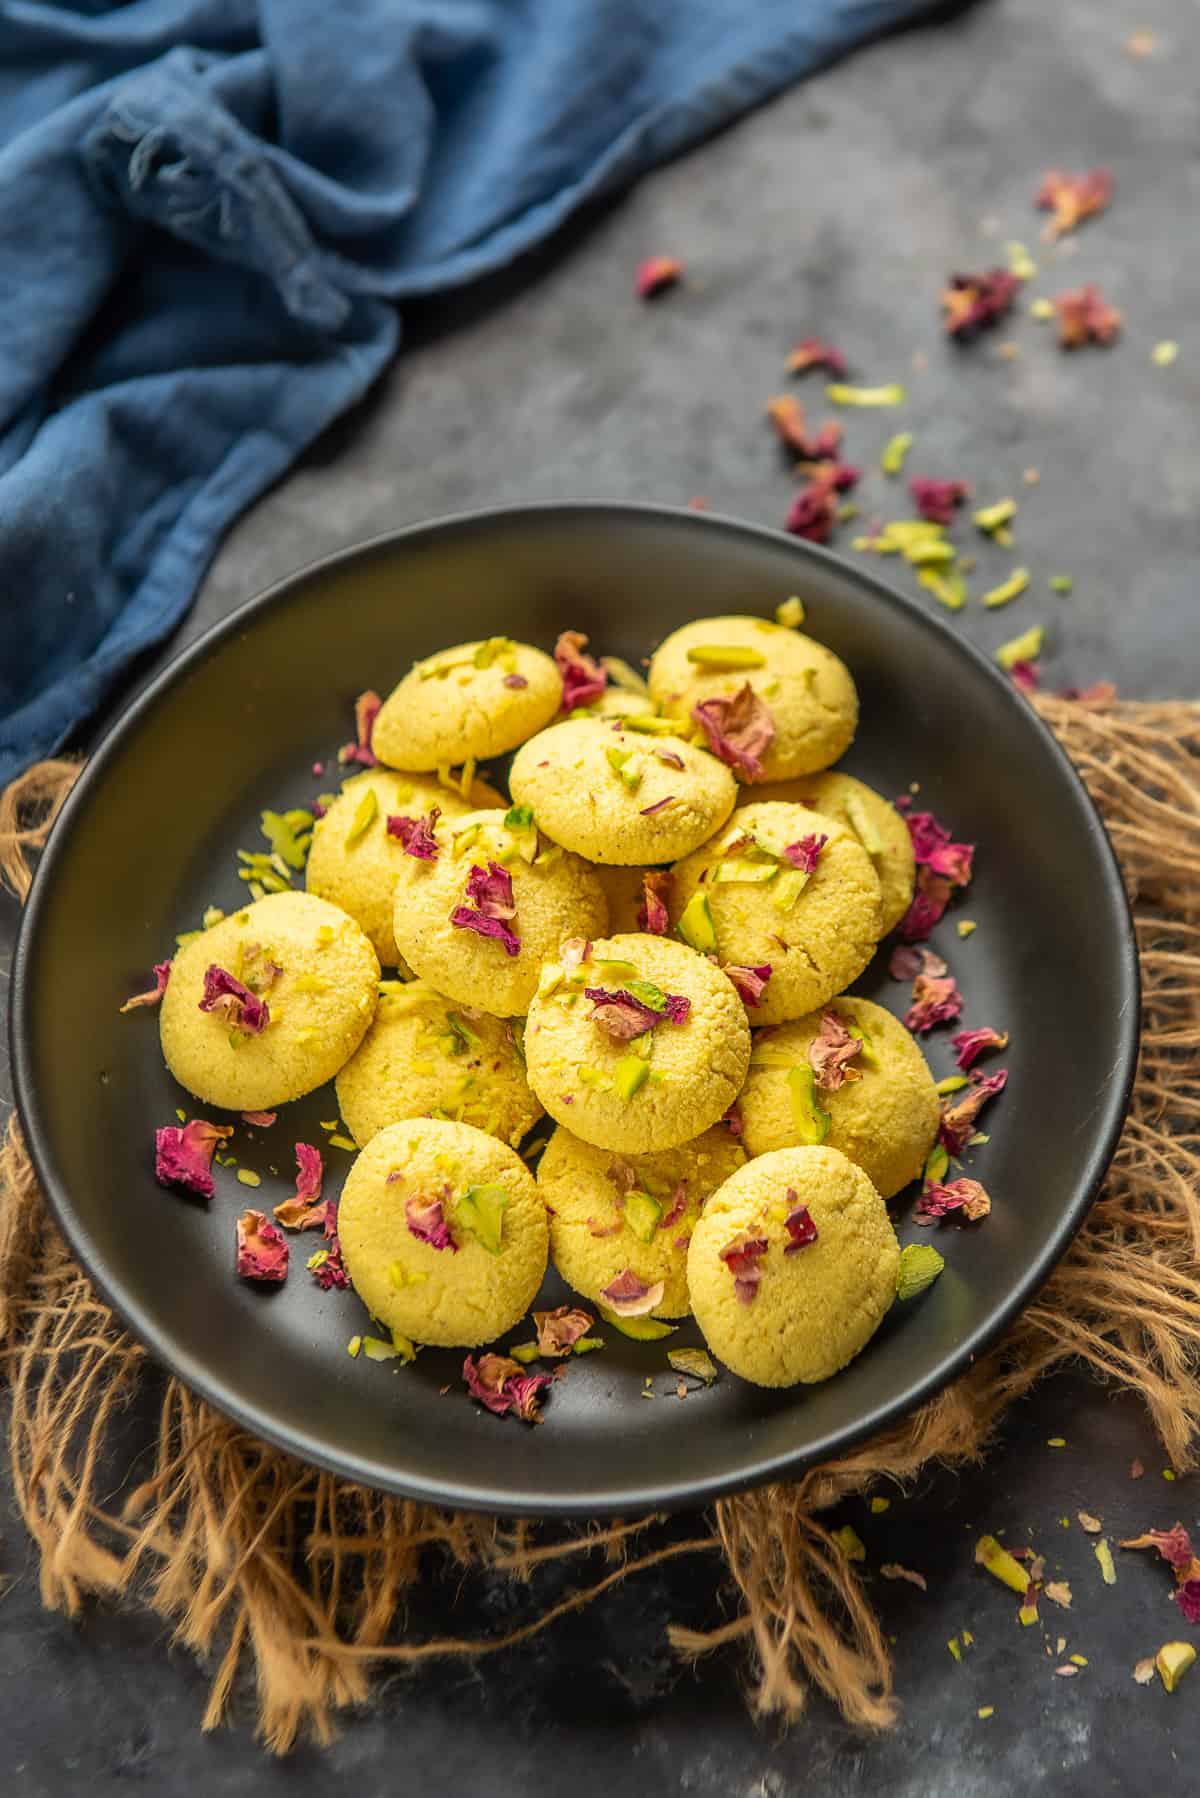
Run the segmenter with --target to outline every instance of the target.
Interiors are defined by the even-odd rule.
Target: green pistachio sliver
[[[661,717],[649,714],[638,714],[621,717],[621,729],[640,734],[665,736],[678,734],[685,726],[682,720]]]
[[[787,1077],[790,1095],[793,1124],[800,1142],[805,1145],[817,1145],[825,1141],[829,1131],[831,1121],[829,1113],[822,1108],[818,1101],[814,1069],[808,1065],[790,1067]]]
[[[204,933],[203,929],[186,932],[177,934],[175,939],[177,948],[183,948],[189,943],[199,939]]]
[[[956,558],[956,550],[950,542],[931,541],[916,543],[902,553],[911,566],[919,568],[928,567],[944,567],[952,565]]]
[[[642,771],[636,766],[629,766],[633,752],[613,746],[606,749],[605,753],[608,764],[628,791],[635,792],[642,782]]]
[[[792,909],[812,876],[802,869],[789,868],[781,873],[773,894],[773,905],[776,910],[787,913]]]
[[[776,879],[781,870],[777,862],[753,861],[745,858],[735,857],[718,864],[712,875],[713,884],[738,883],[768,883]]]
[[[522,1364],[528,1364],[538,1358],[540,1350],[536,1340],[509,1345],[507,1352],[508,1356]]]
[[[688,902],[676,925],[677,934],[690,946],[703,954],[716,953],[718,947],[715,925],[707,897],[703,892],[697,892]]]
[[[896,1296],[902,1302],[906,1302],[928,1289],[944,1270],[944,1259],[937,1249],[927,1244],[910,1244],[901,1249],[896,1280]]]
[[[369,786],[364,792],[355,810],[351,824],[344,840],[347,847],[359,840],[369,828],[378,813],[378,798],[375,789]]]
[[[918,573],[918,583],[935,597],[943,606],[956,611],[962,609],[967,600],[967,586],[960,573],[954,569],[949,569],[943,574],[932,568],[922,568]]]
[[[945,1077],[936,1084],[936,1091],[941,1096],[947,1096],[965,1088],[969,1083],[965,1075],[958,1074]]]
[[[495,1257],[502,1253],[503,1214],[510,1201],[506,1189],[498,1184],[472,1185],[455,1203],[455,1216],[458,1223],[473,1234],[484,1248]]]
[[[647,1341],[659,1340],[675,1332],[678,1326],[647,1316],[621,1317],[600,1303],[598,1308],[605,1321],[622,1334],[634,1340]]]
[[[695,665],[706,669],[731,671],[760,668],[766,666],[766,658],[761,652],[749,647],[734,645],[717,645],[701,644],[689,648],[686,653],[687,660]]]
[[[315,820],[310,811],[291,810],[281,813],[265,810],[261,812],[260,826],[261,832],[270,845],[272,852],[280,857],[288,867],[298,870],[304,867],[311,844],[311,836]]]
[[[627,979],[636,975],[636,969],[633,963],[623,959],[597,957],[589,964],[602,978]]]
[[[619,1097],[626,1101],[630,1101],[645,1083],[649,1075],[649,1064],[636,1054],[623,1056],[617,1063],[612,1076],[614,1089]]]
[[[1009,523],[1016,516],[1017,504],[1013,498],[1007,497],[991,505],[978,509],[973,514],[973,520],[978,529],[989,535],[993,534]]]
[[[880,1064],[870,1035],[859,1026],[848,1019],[844,1020],[848,1034],[860,1043],[858,1060],[863,1068],[877,1070]]]
[[[984,606],[992,609],[1005,605],[1025,591],[1029,584],[1030,577],[1028,568],[1018,566],[1007,580],[982,595],[982,602]]]
[[[516,648],[512,640],[506,637],[493,637],[486,640],[475,649],[471,659],[473,667],[486,670],[498,657],[508,654]]]
[[[587,1336],[577,1339],[572,1346],[572,1353],[576,1355],[587,1354],[603,1348],[605,1344],[604,1338],[597,1336]]]
[[[1073,578],[1068,575],[1056,575],[1049,577],[1048,584],[1050,590],[1058,594],[1069,594],[1073,588]]]
[[[577,1074],[580,1084],[592,1090],[606,1091],[611,1089],[611,1083],[608,1077],[600,1070],[586,1064],[580,1064],[577,1069]]]
[[[617,656],[604,656],[600,660],[612,683],[623,690],[642,695],[648,695],[648,687],[645,678],[627,662]]]
[[[1019,636],[1008,641],[996,650],[995,659],[1002,668],[1009,671],[1020,662],[1035,660],[1040,654],[1044,645],[1045,630],[1043,626],[1035,625]]]
[[[826,396],[831,404],[848,407],[888,407],[903,404],[906,398],[906,389],[900,383],[891,383],[874,387],[862,387],[830,382],[825,388]]]
[[[634,997],[653,1011],[661,1013],[667,1009],[667,994],[653,982],[636,977],[627,981],[627,989]]]
[[[934,1144],[927,1156],[923,1171],[923,1185],[927,1186],[941,1182],[949,1168],[949,1155],[944,1145],[939,1142]]]
[[[452,1055],[458,1056],[470,1050],[478,1050],[482,1047],[480,1037],[474,1032],[457,1011],[450,1011],[446,1013],[447,1035],[452,1045],[449,1051]]]
[[[805,614],[803,602],[798,596],[792,596],[779,604],[775,610],[775,622],[783,628],[798,629],[804,624]]]
[[[505,828],[515,831],[522,831],[531,829],[534,824],[534,812],[532,807],[525,805],[514,805],[506,813],[503,821]]]
[[[889,476],[898,476],[902,471],[905,459],[914,441],[913,434],[906,431],[894,434],[884,447],[880,459],[880,466],[883,473]]]
[[[329,1136],[328,1141],[330,1146],[339,1148],[354,1153],[358,1151],[359,1145],[352,1139],[340,1133],[336,1133]]]
[[[701,1380],[706,1386],[714,1383],[719,1377],[719,1370],[712,1358],[706,1350],[697,1348],[683,1348],[668,1351],[667,1355],[668,1363],[675,1372],[687,1375]]]
[[[647,1245],[653,1241],[663,1214],[662,1205],[647,1192],[634,1190],[625,1195],[623,1214],[624,1222],[639,1241]]]
[[[860,843],[870,856],[875,856],[883,853],[884,845],[868,806],[857,794],[851,793],[845,800],[844,808],[847,822]]]

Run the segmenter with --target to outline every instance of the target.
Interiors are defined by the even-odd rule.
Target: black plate
[[[17,1095],[37,1170],[73,1248],[137,1338],[215,1406],[297,1455],[378,1487],[453,1505],[513,1512],[604,1513],[682,1505],[800,1468],[899,1417],[968,1365],[1038,1287],[1077,1229],[1117,1141],[1136,1058],[1139,976],[1126,900],[1106,834],[1068,762],[1015,688],[956,633],[857,568],[781,535],[710,517],[649,508],[570,505],[487,512],[405,531],[336,556],[280,584],[207,634],[156,680],[111,732],[76,786],[52,835],[27,907],[15,961],[11,1020]],[[305,803],[328,782],[309,772],[346,738],[353,697],[368,685],[386,691],[414,659],[456,641],[504,633],[549,646],[566,625],[589,632],[596,648],[637,660],[667,632],[696,615],[771,609],[793,591],[804,596],[809,630],[848,662],[861,693],[861,733],[844,765],[890,795],[920,782],[920,798],[978,846],[976,879],[964,908],[979,928],[961,943],[948,919],[936,936],[967,994],[967,1020],[1011,1030],[1010,1085],[985,1118],[993,1140],[974,1157],[995,1206],[982,1228],[938,1232],[948,1268],[927,1296],[895,1311],[851,1368],[818,1388],[765,1393],[730,1377],[677,1403],[662,1344],[632,1344],[610,1332],[606,1351],[572,1362],[537,1431],[483,1413],[460,1388],[461,1354],[429,1350],[406,1370],[347,1358],[346,1340],[366,1323],[354,1294],[317,1291],[296,1252],[287,1286],[266,1294],[233,1277],[233,1217],[248,1202],[268,1208],[291,1186],[293,1141],[324,1142],[318,1121],[335,1116],[332,1088],[284,1110],[275,1129],[235,1148],[265,1179],[253,1194],[224,1170],[211,1208],[160,1189],[153,1178],[152,1132],[186,1102],[160,1061],[155,1013],[118,1016],[118,1005],[209,904],[236,904],[235,848],[255,845],[259,809]],[[908,991],[887,978],[885,949],[858,989],[901,1011]],[[328,1190],[336,1191],[350,1156],[332,1149]],[[943,1031],[930,1052],[938,1075],[951,1065]],[[931,1237],[910,1225],[907,1201],[897,1211],[902,1240]],[[654,1404],[640,1397],[646,1374],[656,1375]],[[672,1342],[699,1341],[689,1324]]]

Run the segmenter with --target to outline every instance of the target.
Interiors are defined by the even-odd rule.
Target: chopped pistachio
[[[687,735],[689,726],[683,719],[665,718],[650,714],[621,717],[621,729],[639,734],[664,736],[669,735]]]
[[[874,387],[861,387],[838,383],[831,383],[826,386],[826,396],[831,404],[848,407],[888,407],[903,404],[906,398],[905,388],[900,383],[892,383]]]
[[[533,808],[527,805],[514,805],[506,812],[503,822],[506,829],[522,831],[530,829],[534,823],[534,813]]]
[[[630,1101],[645,1083],[649,1075],[649,1064],[637,1054],[630,1054],[623,1057],[617,1062],[612,1075],[614,1089],[619,1097],[626,1101]]]
[[[982,595],[983,606],[993,609],[1006,604],[1021,594],[1028,586],[1030,577],[1028,569],[1024,567],[1017,567],[1007,580]]]
[[[1005,246],[1010,272],[1020,280],[1025,281],[1034,278],[1038,272],[1037,266],[1024,245],[1015,241],[1009,241]]]
[[[261,813],[260,830],[270,845],[272,853],[281,857],[288,867],[298,870],[304,867],[311,844],[311,835],[315,821],[311,811],[295,809],[282,813],[266,810]]]
[[[943,574],[932,568],[922,568],[917,575],[918,583],[948,609],[959,610],[965,605],[968,595],[966,584],[960,572],[953,568]]]
[[[1029,307],[1029,312],[1032,317],[1041,322],[1052,320],[1055,316],[1055,309],[1052,301],[1044,297],[1040,297],[1033,300]]]
[[[908,1244],[901,1250],[896,1281],[896,1292],[898,1300],[905,1303],[929,1288],[943,1271],[945,1263],[940,1252],[928,1244]]]
[[[1066,1447],[1067,1443],[1065,1438],[1057,1436],[1052,1438],[1047,1439],[1047,1445],[1056,1449]]]
[[[351,1358],[357,1358],[362,1348],[362,1339],[361,1335],[354,1335],[349,1340],[347,1344],[347,1352]],[[311,1260],[309,1265],[312,1265]]]
[[[955,563],[957,553],[953,544],[948,541],[930,541],[914,544],[905,554],[905,558],[911,566],[918,568],[931,567],[946,567]]]
[[[1007,497],[991,505],[978,509],[973,514],[973,520],[977,527],[987,535],[991,535],[1009,523],[1016,516],[1017,504],[1013,498]]]
[[[261,1176],[252,1170],[243,1167],[238,1169],[237,1176],[238,1181],[244,1185],[251,1187],[257,1187],[261,1185]]]
[[[749,647],[733,645],[729,646],[701,644],[690,647],[686,653],[687,660],[697,666],[708,669],[730,671],[760,668],[766,666],[766,658],[761,652]]]
[[[176,1115],[181,1123],[187,1123],[187,1111],[180,1107],[176,1109]]]
[[[958,1637],[951,1637],[947,1642],[948,1649],[955,1661],[961,1664],[962,1660],[962,1655],[960,1643]]]
[[[860,1562],[866,1560],[866,1548],[858,1534],[850,1524],[831,1531],[831,1537],[847,1560]]]
[[[936,1090],[939,1095],[944,1096],[960,1091],[969,1084],[966,1075],[952,1075],[944,1078],[937,1083]]]
[[[678,1373],[685,1374],[702,1380],[705,1385],[712,1385],[719,1377],[719,1370],[706,1350],[695,1348],[685,1348],[668,1351],[667,1358],[672,1369]]]
[[[906,431],[894,434],[884,447],[880,459],[880,466],[883,473],[889,476],[898,476],[902,471],[905,459],[914,441],[912,433]]]
[[[962,940],[968,937],[976,930],[977,925],[975,921],[968,919],[960,919],[957,924],[957,934]]]
[[[539,1347],[536,1339],[516,1344],[510,1345],[507,1351],[509,1357],[523,1364],[528,1364],[537,1358],[539,1354]]]
[[[1055,575],[1048,578],[1048,586],[1051,591],[1060,594],[1067,594],[1071,592],[1073,587],[1072,577],[1068,575]]]
[[[698,891],[688,902],[676,925],[677,932],[689,946],[704,954],[716,953],[718,948],[716,932],[707,896]]]
[[[995,659],[1002,668],[1010,671],[1018,662],[1033,661],[1041,654],[1045,636],[1045,627],[1036,624],[1017,637],[1000,646],[995,653]]]
[[[764,884],[775,880],[781,871],[778,861],[754,861],[746,858],[734,857],[718,863],[713,875],[713,884],[722,884],[733,882]]]
[[[886,1513],[890,1508],[891,1500],[881,1495],[877,1495],[870,1498],[869,1507],[872,1514],[879,1515]]]
[[[831,1121],[829,1113],[818,1103],[815,1072],[809,1064],[790,1067],[787,1076],[790,1097],[793,1126],[800,1142],[805,1145],[818,1145],[827,1138]]]
[[[1030,1582],[1028,1572],[999,1542],[993,1535],[983,1535],[976,1544],[975,1561],[1003,1583],[1024,1598],[1028,1590]]]
[[[346,846],[350,846],[364,835],[378,814],[378,796],[373,787],[368,787],[364,791],[355,810],[349,829],[344,840]]]
[[[678,1326],[649,1316],[620,1317],[602,1304],[598,1308],[607,1323],[624,1335],[634,1340],[648,1341],[659,1340],[673,1333]]]
[[[643,695],[648,695],[648,687],[645,678],[627,662],[617,656],[604,656],[601,660],[613,684],[623,690]]]
[[[635,1190],[625,1194],[623,1217],[625,1222],[636,1237],[646,1245],[652,1242],[663,1214],[663,1209],[660,1203],[646,1192]]]
[[[879,1061],[870,1035],[858,1025],[845,1020],[847,1033],[861,1044],[858,1059],[861,1068],[878,1070]]]
[[[772,898],[773,909],[783,912],[789,912],[812,877],[804,869],[788,868],[781,873],[775,886]]]
[[[210,929],[217,923],[223,921],[226,914],[222,909],[214,905],[209,905],[202,915],[202,925],[204,930]]]
[[[936,1142],[927,1157],[923,1171],[923,1183],[927,1185],[938,1183],[944,1178],[949,1166],[949,1156],[945,1146]]]
[[[477,646],[471,659],[475,668],[486,669],[500,656],[510,653],[516,646],[508,637],[491,637]]]
[[[990,1705],[986,1705],[978,1708],[977,1715],[982,1721],[991,1718],[994,1714],[994,1707]]]
[[[803,602],[795,595],[777,605],[775,612],[776,622],[783,627],[797,629],[804,623],[805,617]]]
[[[502,1252],[503,1213],[510,1200],[505,1187],[492,1183],[471,1186],[455,1203],[455,1218],[460,1225],[475,1235],[483,1247],[495,1257]]]
[[[329,1135],[328,1141],[330,1146],[346,1150],[350,1152],[357,1152],[359,1146],[354,1140],[347,1136],[339,1133]]]
[[[1196,1660],[1198,1652],[1190,1642],[1175,1641],[1164,1644],[1155,1655],[1155,1664],[1165,1690],[1169,1693],[1174,1691],[1179,1681]]]
[[[1169,340],[1163,340],[1155,344],[1151,352],[1151,360],[1154,365],[1160,367],[1169,367],[1176,359],[1180,349],[1176,342]]]
[[[624,786],[631,792],[636,791],[642,780],[642,772],[638,766],[629,766],[633,755],[632,751],[612,746],[605,750],[607,762]]]
[[[883,853],[884,845],[872,816],[857,794],[852,793],[845,799],[844,808],[847,822],[862,846],[872,857]]]
[[[604,1338],[596,1336],[586,1336],[578,1339],[572,1346],[572,1354],[577,1355],[586,1354],[601,1349],[605,1346]]]
[[[1116,1585],[1117,1577],[1113,1556],[1107,1538],[1103,1538],[1094,1545],[1094,1552],[1100,1568],[1103,1580],[1106,1585]]]

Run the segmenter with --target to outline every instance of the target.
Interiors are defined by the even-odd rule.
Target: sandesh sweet
[[[421,981],[385,984],[372,1024],[358,1049],[336,1077],[338,1109],[356,1143],[363,1147],[380,1129],[402,1119],[427,1115],[468,1123],[516,1147],[543,1112],[526,1079],[517,1021],[495,1018],[474,1007],[456,1005]]]
[[[561,957],[544,968],[526,1023],[525,1049],[529,1082],[546,1111],[580,1138],[620,1153],[644,1154],[691,1141],[724,1115],[741,1090],[749,1060],[750,1038],[744,1008],[730,980],[708,958],[667,937],[630,933],[592,942],[577,939],[565,945]]]
[[[770,1387],[821,1382],[837,1373],[864,1348],[895,1299],[900,1250],[883,1201],[864,1172],[828,1146],[780,1149],[750,1161],[710,1197],[692,1235],[687,1272],[693,1310],[710,1349],[733,1371],[754,1384]]]
[[[535,993],[543,960],[557,954],[561,942],[570,935],[596,936],[606,928],[607,908],[598,880],[587,863],[541,835],[531,809],[476,811],[452,822],[440,819],[403,858],[394,890],[394,928],[398,948],[415,973],[447,997],[503,1017],[524,1016]]]
[[[664,863],[679,858],[702,843],[730,816],[737,789],[729,770],[714,756],[677,736],[647,734],[632,728],[629,720],[576,716],[554,725],[527,741],[513,758],[509,785],[515,801],[533,807],[542,829],[556,842],[595,863],[626,865]]]
[[[651,660],[648,674],[649,690],[665,716],[698,722],[716,753],[728,761],[740,781],[784,781],[830,766],[854,740],[859,704],[851,673],[832,651],[793,629],[753,616],[719,616],[695,620],[667,636]]]
[[[847,774],[832,769],[795,780],[739,789],[738,806],[765,800],[799,804],[833,818],[850,830],[868,853],[880,882],[882,905],[881,935],[887,935],[905,915],[913,895],[915,872],[913,845],[907,824],[897,809],[867,784]]]
[[[754,1024],[777,1023],[800,1017],[844,989],[870,961],[881,929],[880,884],[869,857],[852,833],[831,818],[785,803],[761,802],[738,809],[724,830],[673,869],[668,908],[675,928],[686,941],[738,972],[732,976],[745,994]]]
[[[553,658],[537,649],[501,636],[448,648],[416,663],[386,699],[374,723],[371,745],[379,759],[392,768],[423,772],[505,754],[547,724],[561,706],[563,682]]]
[[[717,1125],[682,1146],[649,1154],[625,1156],[583,1141],[559,1125],[538,1164],[537,1181],[550,1215],[551,1257],[560,1275],[573,1289],[595,1304],[606,1305],[608,1290],[630,1273],[649,1295],[648,1311],[659,1318],[683,1317],[690,1309],[685,1268],[690,1237],[707,1197],[747,1160],[745,1151],[725,1125]]]
[[[746,1150],[756,1157],[784,1147],[821,1144],[839,1151],[864,1170],[883,1198],[890,1198],[919,1175],[938,1131],[939,1100],[934,1078],[914,1037],[889,1011],[865,999],[844,995],[799,1020],[754,1033],[749,1073],[739,1101]]]
[[[469,1125],[435,1120],[412,1120],[391,1125],[377,1133],[351,1166],[338,1207],[338,1233],[347,1274],[370,1315],[411,1342],[453,1347],[473,1347],[501,1336],[522,1318],[542,1283],[547,1263],[548,1233],[545,1206],[527,1166],[509,1146]]]
[[[311,893],[287,892],[268,896],[223,919],[178,949],[159,1012],[163,1056],[176,1081],[201,1100],[234,1111],[271,1109],[311,1091],[333,1077],[360,1044],[376,1007],[380,966],[371,942],[351,917]]]
[[[434,812],[453,821],[480,807],[504,807],[504,797],[486,782],[478,779],[470,785],[468,798],[434,778],[377,767],[351,777],[314,827],[306,867],[306,889],[338,906],[356,920],[369,937],[384,968],[398,967],[400,961],[393,930],[394,884],[404,854],[405,824],[411,825]]]

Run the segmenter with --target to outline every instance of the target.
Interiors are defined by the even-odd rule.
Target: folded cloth
[[[398,302],[483,275],[547,235],[581,202],[634,176],[863,38],[927,10],[922,0],[450,0],[0,0],[0,783],[60,745],[138,652],[163,638],[185,610],[224,530],[381,371],[399,343]]]

